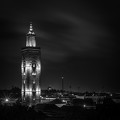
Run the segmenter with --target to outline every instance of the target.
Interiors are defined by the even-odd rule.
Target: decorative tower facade
[[[22,79],[22,90],[21,88],[22,96],[22,101],[26,103],[28,105],[34,105],[40,102],[40,98],[41,92],[40,83],[41,67],[41,59],[40,55],[41,57],[40,47],[36,47],[35,33],[34,33],[32,24],[30,24],[30,28],[29,31],[26,36],[26,47],[22,48],[21,53],[22,51],[22,61],[21,65]]]

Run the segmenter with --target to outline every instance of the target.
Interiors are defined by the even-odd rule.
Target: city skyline
[[[12,86],[17,86],[21,89],[21,47],[25,46],[26,40],[26,34],[28,31],[30,21],[33,23],[35,34],[36,32],[36,41],[37,45],[41,47],[42,68],[41,81],[41,88],[44,89],[48,87],[49,85],[56,89],[62,89],[62,81],[61,77],[64,76],[64,89],[69,90],[71,85],[71,90],[78,91],[78,86],[80,91],[113,91],[120,92],[119,87],[119,71],[116,69],[119,67],[118,58],[118,28],[118,10],[117,3],[107,2],[102,3],[98,2],[61,2],[40,2],[38,1],[33,3],[29,1],[29,6],[27,2],[9,2],[6,3],[2,2],[0,21],[1,29],[0,31],[1,35],[1,44],[0,50],[1,56],[1,70],[0,89],[8,89]]]

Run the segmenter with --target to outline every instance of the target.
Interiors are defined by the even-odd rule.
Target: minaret
[[[26,103],[28,105],[34,105],[40,102],[40,98],[41,92],[40,83],[41,67],[41,59],[40,55],[41,57],[40,47],[36,47],[35,32],[34,34],[32,23],[30,23],[30,26],[29,31],[26,36],[26,47],[22,48],[21,53],[22,51],[22,61],[21,65],[22,79],[22,101]]]

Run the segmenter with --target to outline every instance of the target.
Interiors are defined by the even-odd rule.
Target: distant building
[[[29,105],[33,105],[39,103],[40,101],[41,90],[40,85],[41,66],[41,56],[40,58],[41,54],[40,47],[36,47],[35,33],[34,33],[32,24],[31,22],[29,32],[27,33],[26,38],[26,47],[22,48],[21,53],[22,51],[22,61],[21,65],[22,79],[22,90],[21,88],[22,96],[22,101]]]
[[[52,87],[50,86],[49,85],[47,89],[49,90],[48,91],[52,90]]]

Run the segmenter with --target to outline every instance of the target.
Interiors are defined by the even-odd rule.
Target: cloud
[[[39,40],[38,39],[39,46],[40,44],[43,49],[43,55],[45,59],[48,59],[52,61],[52,60],[58,62],[65,60],[70,56],[73,55],[77,55],[77,56],[81,55],[99,56],[101,57],[101,54],[107,51],[109,52],[112,47],[113,43],[110,38],[111,36],[109,32],[105,26],[101,26],[101,22],[100,25],[89,21],[84,19],[84,18],[71,14],[60,12],[51,12],[50,17],[48,17],[48,19],[39,21],[39,24],[42,24],[41,29],[43,30],[37,29],[37,32],[36,30]],[[109,47],[107,46],[108,44],[109,46]],[[109,41],[109,45],[108,43]]]
[[[26,11],[24,14],[22,10],[13,21],[17,21],[14,24],[14,30],[12,30],[12,34],[11,35],[13,38],[14,34],[17,39],[10,39],[11,44],[14,44],[20,48],[19,44],[20,46],[25,45],[26,36],[25,36],[28,31],[29,27],[29,24],[31,16],[33,17],[33,22],[35,33],[36,33],[37,45],[41,47],[42,49],[42,55],[45,60],[47,60],[59,62],[66,60],[70,56],[79,56],[83,55],[88,56],[88,55],[93,56],[101,56],[101,53],[108,51],[109,52],[113,45],[113,41],[112,43],[111,39],[109,43],[109,39],[111,36],[109,32],[105,26],[103,25],[101,20],[96,19],[96,18],[95,14],[91,15],[90,13],[89,18],[90,19],[86,19],[84,16],[89,15],[89,11],[85,12],[85,8],[83,12],[79,11],[76,13],[76,9],[75,11],[71,11],[64,8],[64,11],[60,10],[61,8],[56,9],[54,6],[52,10],[51,8],[52,7],[48,5],[49,11],[48,10],[44,11],[45,13],[40,14],[42,9],[37,6],[37,9],[36,9],[32,11]],[[89,21],[92,17],[93,21]],[[83,6],[82,8],[79,10],[83,10]],[[82,15],[83,13],[85,15],[83,16]],[[44,10],[43,7],[42,10]],[[98,20],[97,22],[95,21]]]

